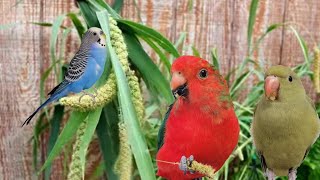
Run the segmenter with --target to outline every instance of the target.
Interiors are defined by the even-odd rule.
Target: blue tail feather
[[[67,95],[68,93],[68,88],[65,88],[59,92],[57,92],[53,94],[42,104],[26,119],[22,125],[22,126],[27,125],[29,124],[32,119],[37,113],[38,112],[44,107],[50,103]]]
[[[29,124],[32,119],[37,113],[39,111],[45,106],[55,100],[51,97],[49,98],[35,110],[25,121],[22,125],[22,126],[27,125]]]

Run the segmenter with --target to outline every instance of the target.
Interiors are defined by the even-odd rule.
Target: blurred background
[[[248,27],[252,1],[244,0],[168,0],[164,1],[148,0],[124,0],[120,13],[123,18],[146,25],[158,31],[173,43],[179,43],[178,49],[181,54],[195,54],[211,61],[213,49],[217,52],[220,66],[220,71],[224,76],[228,76],[228,83],[233,84],[238,76],[229,73],[236,69],[244,60],[249,58],[259,64],[260,72],[271,65],[281,64],[294,67],[306,62],[306,56],[294,31],[288,27],[280,25],[273,29],[271,33],[266,33],[270,25],[281,24],[287,24],[293,27],[304,40],[309,59],[313,59],[313,49],[320,43],[320,0],[290,0],[274,1],[268,0],[259,2],[254,18],[255,22],[251,29],[252,39],[248,38]],[[36,175],[33,162],[37,161],[43,163],[46,156],[46,149],[49,133],[43,133],[40,137],[41,143],[37,144],[39,156],[34,156],[34,145],[31,138],[37,131],[34,127],[36,119],[27,127],[20,127],[23,122],[39,104],[41,87],[46,94],[58,83],[54,73],[50,73],[44,84],[40,84],[42,75],[51,64],[50,57],[50,38],[52,34],[52,30],[49,23],[54,22],[58,16],[71,12],[80,12],[73,0],[1,0],[0,5],[0,125],[0,179],[37,179],[42,177]],[[79,46],[80,40],[74,28],[64,41],[56,45],[58,50],[63,42],[65,47],[63,56],[67,63],[70,60]],[[67,166],[70,152],[66,152],[53,162],[51,176],[55,179],[65,179],[67,172]],[[87,174],[94,172],[100,163],[102,156],[99,152],[99,142],[92,141],[89,150],[87,168]],[[259,78],[253,76],[245,79],[245,89],[235,97],[241,103],[246,97],[251,88],[259,82]],[[309,95],[317,102],[318,98],[315,92],[313,83],[309,78],[305,77],[303,82]],[[160,59],[153,49],[143,42],[143,47],[156,63]],[[262,35],[266,35],[259,45],[259,48],[253,50],[249,48],[251,42],[257,42]],[[161,111],[154,118],[161,120],[168,104],[161,105]],[[71,20],[65,19],[62,24],[63,28],[72,26]],[[259,168],[259,163],[257,159],[257,167],[254,167],[252,160],[247,162],[248,168]],[[232,166],[241,169],[239,157]],[[150,141],[154,141],[158,125],[152,133]],[[224,177],[228,179],[238,179],[242,172],[237,176]],[[93,179],[106,178],[102,173]],[[307,75],[313,70],[308,65]],[[237,172],[234,167],[230,174]],[[250,68],[258,67],[254,64]],[[171,79],[166,74],[167,80]],[[113,4],[111,0],[107,3]],[[250,107],[254,106],[254,102]],[[137,173],[134,177],[138,177]]]

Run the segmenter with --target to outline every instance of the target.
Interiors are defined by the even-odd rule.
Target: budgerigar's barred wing
[[[64,78],[65,78],[66,81],[70,82],[74,82],[80,79],[80,78],[83,74],[86,68],[88,62],[87,61],[88,57],[88,53],[83,52],[79,51],[78,52],[71,61],[67,71]]]
[[[65,80],[69,82],[74,82],[80,79],[84,72],[88,63],[88,59],[90,51],[91,42],[89,42],[89,38],[87,38],[85,37],[89,34],[86,33],[83,38],[83,42],[82,42],[79,50],[75,55],[71,61],[65,76]]]
[[[64,80],[50,92],[49,93],[48,95],[52,95],[61,91],[71,83],[76,81],[79,80],[84,73],[88,62],[89,53],[92,42],[90,42],[89,34],[88,32],[83,36],[81,45],[79,51],[78,51],[70,62],[68,69],[64,77]]]

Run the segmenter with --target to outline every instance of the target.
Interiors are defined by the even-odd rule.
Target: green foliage
[[[152,166],[151,158],[146,145],[144,136],[142,134],[138,119],[130,96],[130,91],[126,77],[125,73],[122,68],[118,58],[111,45],[110,39],[108,37],[110,37],[109,29],[109,16],[107,11],[97,12],[98,19],[103,30],[107,35],[107,48],[110,54],[110,58],[117,78],[118,90],[119,95],[118,96],[118,100],[120,107],[120,113],[128,129],[129,143],[131,146],[132,152],[135,158],[139,171],[142,172],[140,175],[142,179],[151,179],[149,180],[155,179],[155,175]]]
[[[38,137],[49,128],[51,129],[50,141],[47,149],[48,155],[43,165],[38,172],[39,173],[46,169],[45,177],[48,179],[50,175],[50,168],[53,161],[73,138],[81,122],[86,121],[87,123],[86,128],[81,136],[79,149],[77,149],[77,157],[80,157],[80,163],[83,168],[85,165],[85,156],[90,142],[96,130],[100,143],[101,151],[104,157],[104,161],[95,172],[105,171],[107,175],[110,179],[118,179],[113,169],[119,152],[119,137],[117,133],[118,122],[121,120],[117,118],[119,110],[122,118],[126,124],[129,137],[129,143],[135,159],[137,170],[141,172],[139,176],[144,179],[155,179],[154,165],[150,157],[148,143],[146,143],[145,135],[140,126],[130,96],[130,89],[125,75],[117,57],[108,39],[108,43],[109,57],[111,61],[107,61],[107,64],[112,62],[112,66],[117,78],[118,90],[118,98],[112,103],[89,112],[79,112],[73,111],[59,136],[58,135],[61,124],[61,119],[57,118],[53,118],[51,122],[44,125],[40,124],[35,127],[34,146],[35,165],[37,165],[36,157],[38,156],[39,141]],[[71,27],[63,27],[62,23],[64,19],[69,18],[72,22],[78,33],[79,37],[85,32],[86,27],[96,26],[101,27],[105,33],[109,31],[108,16],[107,9],[112,16],[117,18],[123,29],[130,55],[130,60],[133,66],[152,93],[154,99],[160,99],[164,98],[170,104],[173,100],[168,81],[143,49],[139,41],[136,37],[138,36],[145,40],[156,50],[169,69],[170,67],[169,55],[177,57],[178,53],[174,45],[159,33],[152,29],[136,23],[119,19],[121,17],[102,1],[97,0],[95,1],[79,1],[80,13],[86,23],[85,26],[80,19],[78,13],[70,13],[60,16],[52,23],[33,23],[38,25],[52,28],[52,33],[50,43],[50,55],[52,64],[43,76],[41,84],[42,95],[44,99],[44,85],[45,81],[51,72],[54,72],[59,82],[63,76],[62,71],[64,56],[64,47],[66,37],[70,31]],[[105,82],[111,70],[111,66],[106,65],[106,69],[101,78],[95,85],[98,87]],[[58,105],[53,115],[61,117],[64,112]],[[62,37],[59,42],[58,34],[62,31]],[[59,43],[61,49],[55,49]],[[148,126],[149,121],[144,125]],[[60,56],[57,56],[58,52],[60,52]],[[109,39],[110,35],[106,33]]]

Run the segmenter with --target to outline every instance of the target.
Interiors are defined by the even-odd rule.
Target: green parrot
[[[309,149],[319,136],[320,132],[320,122],[313,103],[307,95],[299,77],[288,67],[278,65],[272,67],[266,71],[264,88],[265,92],[265,96],[262,97],[255,110],[253,121],[251,127],[251,134],[253,138],[253,142],[256,148],[261,160],[262,167],[266,175],[269,180],[274,180],[276,176],[288,176],[290,180],[296,179],[296,170],[300,165],[307,154]]]

